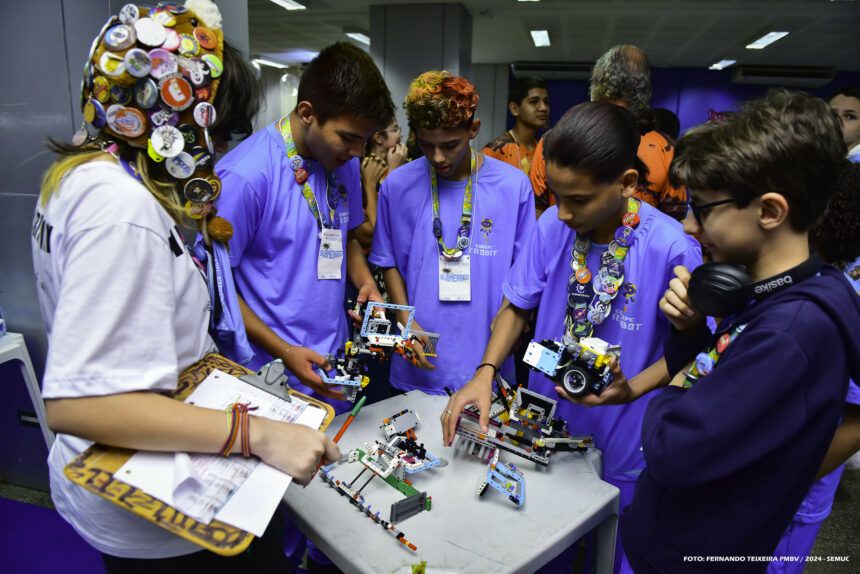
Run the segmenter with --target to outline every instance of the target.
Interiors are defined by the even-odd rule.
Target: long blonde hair
[[[50,139],[46,147],[60,156],[48,169],[42,179],[40,191],[40,204],[44,207],[58,190],[63,178],[72,170],[84,164],[102,159],[106,153],[102,148],[107,146],[105,141],[88,143],[80,146],[76,146]],[[121,140],[117,140],[118,150],[117,154],[133,162],[137,168],[143,184],[176,223],[182,225],[188,225],[189,221],[185,213],[177,184],[160,181],[151,174],[146,152],[140,149],[131,147]]]

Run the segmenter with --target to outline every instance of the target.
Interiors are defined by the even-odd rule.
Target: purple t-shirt
[[[390,380],[394,387],[405,391],[417,389],[433,394],[442,394],[444,387],[459,389],[471,378],[483,355],[490,333],[490,325],[502,300],[501,285],[514,260],[521,252],[535,225],[533,194],[527,177],[519,170],[492,158],[485,157],[473,186],[473,205],[470,256],[471,302],[439,301],[439,247],[433,232],[433,217],[429,165],[425,158],[411,162],[390,173],[381,186],[373,245],[369,261],[382,267],[396,267],[404,278],[410,305],[416,306],[415,319],[424,330],[439,333],[438,358],[430,360],[436,367],[436,371],[424,371],[410,365],[398,355],[392,359]],[[461,217],[466,180],[454,182],[439,178],[439,200],[444,242],[449,248],[455,244]]]
[[[693,269],[702,263],[701,247],[693,238],[683,233],[681,224],[643,202],[639,214],[641,220],[624,263],[625,282],[612,304],[611,314],[604,323],[595,328],[593,336],[621,346],[620,366],[628,380],[663,356],[663,336],[671,326],[657,305],[674,275],[673,269],[677,264]],[[552,339],[560,340],[563,335],[568,283],[571,273],[570,256],[576,233],[557,218],[558,208],[554,205],[542,215],[525,253],[515,262],[503,285],[504,295],[517,307],[529,309],[538,307],[535,340]],[[634,481],[644,466],[644,460],[640,449],[642,417],[652,392],[629,404],[588,408],[561,400],[556,414],[566,419],[571,433],[594,434],[596,446],[604,451],[604,474],[606,478],[621,481]],[[531,389],[548,396],[555,396],[554,387],[558,385],[539,372],[531,372],[529,385]],[[599,257],[607,245],[593,244],[587,259],[588,268],[595,272],[599,267]]]
[[[245,140],[217,164],[216,173],[221,177],[224,190],[218,206],[219,213],[233,225],[234,233],[229,243],[230,261],[238,291],[260,319],[288,343],[307,347],[322,354],[335,351],[342,347],[348,337],[348,324],[344,309],[346,271],[345,256],[340,280],[317,280],[317,261],[320,245],[320,229],[297,183],[277,127],[273,123]],[[346,187],[339,193],[334,222],[341,231],[345,250],[347,231],[364,222],[358,158],[335,170],[338,184]],[[326,172],[318,162],[311,162],[308,182],[316,197],[324,221],[329,225],[329,212],[326,206]],[[248,367],[255,370],[272,359],[266,352],[252,344],[255,355]],[[305,385],[291,385],[305,393],[311,392]]]

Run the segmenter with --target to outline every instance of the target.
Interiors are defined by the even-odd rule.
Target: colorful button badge
[[[194,160],[190,154],[186,152],[182,152],[176,156],[165,160],[165,166],[168,172],[176,179],[186,179],[192,176],[196,168]]]
[[[140,15],[138,7],[134,4],[125,4],[121,9],[119,13],[119,19],[123,24],[132,25],[138,20]]]
[[[181,111],[188,108],[194,101],[192,88],[188,81],[183,77],[178,75],[163,77],[159,83],[159,92],[162,103],[172,110]]]
[[[92,96],[101,103],[107,103],[110,98],[110,92],[111,84],[104,76],[96,76],[93,81]]]
[[[200,48],[198,43],[192,34],[180,34],[180,44],[177,50],[180,55],[187,57],[197,56],[200,52]]]
[[[217,46],[217,35],[210,29],[203,26],[199,26],[193,29],[193,35],[200,47],[207,50],[214,50]]]
[[[180,131],[173,126],[165,125],[154,129],[150,139],[154,152],[165,158],[175,157],[184,151],[184,139]]]
[[[187,200],[193,203],[205,203],[211,201],[214,195],[214,189],[211,183],[205,179],[199,178],[195,178],[188,181],[184,187],[184,194]]]
[[[148,52],[151,62],[151,69],[149,73],[154,79],[159,80],[166,76],[178,73],[179,66],[176,57],[170,52],[161,48],[156,48]]]
[[[124,62],[128,73],[137,78],[142,78],[147,76],[152,68],[152,60],[147,52],[139,48],[134,48],[127,51],[124,57]]]
[[[165,28],[166,37],[164,42],[160,47],[164,49],[173,52],[177,50],[180,45],[180,38],[178,32],[171,28]]]
[[[172,27],[176,25],[177,21],[174,15],[162,8],[154,8],[149,11],[148,16],[149,17],[163,26],[168,27]]]
[[[109,50],[116,52],[123,51],[134,45],[136,41],[136,35],[132,26],[124,24],[120,24],[110,28],[105,34],[103,41],[104,46]]]
[[[155,48],[161,46],[164,42],[166,38],[166,33],[163,25],[150,18],[141,18],[134,22],[134,28],[139,42],[147,46]]]
[[[204,128],[207,128],[213,125],[216,119],[216,111],[213,105],[207,102],[200,102],[195,107],[193,113],[194,120],[197,125]]]
[[[138,80],[135,84],[133,90],[133,96],[136,103],[143,109],[150,109],[158,102],[158,89],[154,81],[150,78],[145,77]]]

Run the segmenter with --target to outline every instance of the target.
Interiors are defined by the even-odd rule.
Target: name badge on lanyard
[[[471,282],[470,271],[470,255],[463,255],[457,258],[450,258],[440,255],[439,258],[439,297],[440,301],[470,301]]]
[[[318,255],[317,268],[318,280],[329,279],[340,280],[344,254],[342,233],[340,229],[335,229],[323,228],[319,234],[320,242],[320,247]]]
[[[475,172],[477,157],[474,151],[470,151],[470,174],[465,187],[461,219],[455,247],[447,248],[442,238],[442,224],[440,216],[437,173],[430,166],[431,195],[433,210],[433,233],[437,241],[439,253],[439,301],[470,301],[471,284],[470,263],[470,257],[467,253],[471,242],[472,198],[473,179]]]
[[[340,280],[342,276],[342,266],[344,258],[343,236],[336,219],[337,195],[333,198],[331,194],[333,188],[337,194],[340,188],[335,172],[326,170],[326,188],[325,203],[328,210],[330,224],[333,228],[327,228],[319,205],[309,183],[310,169],[304,159],[298,155],[297,149],[292,136],[288,114],[278,122],[278,128],[283,140],[286,152],[297,183],[314,218],[319,224],[320,232],[318,236],[320,240],[317,264],[317,275],[319,280]]]

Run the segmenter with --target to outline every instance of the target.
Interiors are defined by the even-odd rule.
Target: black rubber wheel
[[[594,375],[586,369],[577,365],[573,365],[565,370],[562,377],[562,386],[569,395],[576,397],[587,394],[594,381]]]

